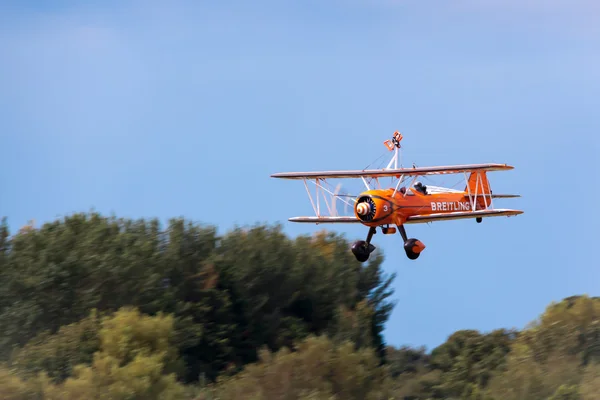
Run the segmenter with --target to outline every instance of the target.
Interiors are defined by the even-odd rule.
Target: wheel
[[[356,258],[359,262],[363,262],[367,261],[371,253],[375,250],[375,246],[371,244],[367,244],[366,241],[361,240],[353,243],[352,247],[351,249]]]
[[[414,238],[410,238],[405,242],[404,247],[406,253],[408,258],[412,260],[416,260],[418,258],[425,247],[423,243],[418,240]]]
[[[482,221],[482,217],[477,217],[476,220],[477,223],[481,223]]]

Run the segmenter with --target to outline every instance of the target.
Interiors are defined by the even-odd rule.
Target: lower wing
[[[439,221],[486,217],[506,216],[508,217],[518,215],[523,213],[524,211],[508,209],[493,209],[489,210],[482,210],[446,213],[440,213],[421,215],[410,216],[405,223],[407,224],[424,223]]]
[[[408,224],[425,223],[439,221],[486,217],[506,216],[508,217],[518,215],[523,213],[524,211],[508,209],[494,209],[490,210],[484,210],[444,213],[440,213],[420,215],[416,215],[409,217],[405,223]],[[362,223],[359,219],[354,216],[343,216],[335,217],[323,216],[319,217],[313,216],[310,217],[293,217],[288,220],[292,222],[321,224],[322,223]]]

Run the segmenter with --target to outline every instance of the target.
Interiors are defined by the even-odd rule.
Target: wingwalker
[[[505,216],[509,217],[524,213],[523,211],[508,209],[493,209],[493,199],[521,197],[517,195],[492,194],[486,172],[511,170],[515,167],[504,164],[479,164],[426,167],[398,168],[398,158],[403,135],[396,131],[392,138],[384,142],[389,151],[393,151],[394,155],[385,168],[366,170],[328,171],[286,173],[278,173],[270,176],[278,178],[303,180],[316,216],[296,217],[288,219],[293,222],[316,223],[361,223],[369,228],[367,239],[354,242],[351,249],[358,262],[365,262],[376,247],[370,242],[378,226],[383,234],[395,234],[398,229],[403,240],[405,253],[409,259],[416,260],[426,246],[418,239],[408,238],[404,225],[437,221],[475,218],[479,224],[484,217]],[[459,190],[432,185],[426,186],[416,180],[420,177],[450,174],[464,174],[465,183],[464,190]],[[357,195],[339,194],[339,185],[333,190],[326,180],[336,178],[361,178],[367,190]],[[337,199],[354,209],[354,216],[338,215],[336,209]],[[387,177],[398,182],[386,189],[381,188],[380,179]],[[316,185],[316,206],[307,184],[308,180]],[[319,198],[322,194],[329,214],[323,215]],[[368,184],[374,181],[378,188],[373,188]],[[327,200],[328,194],[332,200]]]

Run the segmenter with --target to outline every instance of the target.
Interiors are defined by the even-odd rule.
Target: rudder
[[[477,209],[483,209],[487,208],[490,204],[492,194],[490,185],[487,176],[486,171],[474,171],[470,173],[465,189],[464,189],[466,193],[472,197],[476,195],[475,200],[478,206]]]
[[[464,190],[469,193],[473,196],[476,192],[479,196],[483,194],[489,195],[491,194],[491,190],[487,175],[485,171],[474,171],[470,173],[467,184]]]

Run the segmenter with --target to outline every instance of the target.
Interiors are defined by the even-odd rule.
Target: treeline
[[[344,237],[329,232],[290,239],[275,225],[238,228],[219,236],[216,228],[174,218],[164,229],[157,220],[128,220],[91,213],[74,215],[39,227],[26,227],[11,235],[5,219],[0,227],[0,399],[329,399],[488,399],[600,399],[600,300],[580,295],[549,306],[541,316],[523,331],[501,329],[488,333],[466,330],[453,333],[444,344],[428,353],[424,348],[386,347],[381,333],[394,305],[390,302],[392,276],[384,276],[381,269],[382,255],[374,256],[366,265],[356,262]]]

